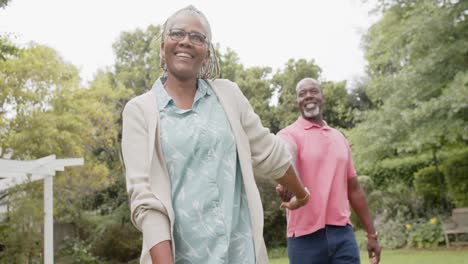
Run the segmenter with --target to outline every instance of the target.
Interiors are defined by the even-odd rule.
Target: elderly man
[[[358,246],[351,225],[349,204],[353,208],[367,233],[367,247],[371,263],[379,263],[381,250],[377,240],[377,234],[368,208],[366,196],[358,182],[352,159],[349,145],[345,137],[339,131],[328,126],[322,118],[322,105],[324,101],[323,95],[320,85],[315,79],[305,78],[298,83],[296,89],[296,99],[301,116],[292,124],[279,132],[279,136],[287,142],[298,172],[303,183],[310,191],[310,202],[305,206],[297,210],[287,212],[287,218],[288,254],[291,264],[327,263],[340,264],[360,263]],[[283,200],[290,200],[289,192],[279,185],[276,191]]]

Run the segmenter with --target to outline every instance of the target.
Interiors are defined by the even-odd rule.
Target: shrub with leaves
[[[407,242],[407,233],[405,229],[405,221],[402,219],[395,218],[397,219],[392,219],[384,223],[379,227],[380,234],[380,245],[385,248],[395,249],[404,247]]]
[[[430,166],[421,169],[414,174],[414,181],[413,183],[417,194],[421,196],[428,205],[434,205],[441,201],[445,197],[444,192],[445,186],[442,173],[439,169],[438,171],[435,166]]]
[[[441,225],[438,219],[434,217],[429,220],[418,220],[415,224],[409,225],[408,232],[408,245],[413,247],[422,248],[432,248],[437,246],[444,241],[443,233]]]
[[[455,203],[456,207],[468,207],[468,149],[467,149],[460,153],[461,154],[456,155],[444,162],[444,166],[443,170],[448,189],[448,195],[452,198],[454,203]]]
[[[82,240],[76,239],[72,239],[74,240],[67,241],[63,247],[59,252],[59,257],[62,261],[66,261],[66,263],[75,264],[99,264],[97,257],[93,256],[90,251],[90,245]]]

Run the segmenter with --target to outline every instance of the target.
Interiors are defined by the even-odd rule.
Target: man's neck
[[[321,126],[321,127],[325,125],[325,123],[322,118],[322,115],[320,114],[314,117],[309,117],[301,116],[308,121],[317,125]]]

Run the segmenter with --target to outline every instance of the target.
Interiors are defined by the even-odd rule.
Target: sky
[[[351,83],[365,72],[365,62],[361,45],[361,38],[376,19],[368,13],[371,7],[358,0],[232,0],[228,1],[218,0],[168,0],[164,1],[146,0],[11,0],[6,9],[0,9],[0,33],[8,32],[15,43],[25,45],[31,41],[54,48],[67,61],[77,66],[84,82],[92,80],[97,69],[112,67],[114,60],[112,45],[123,31],[132,31],[138,28],[144,29],[151,24],[162,24],[169,16],[182,7],[192,4],[206,15],[211,25],[213,33],[213,43],[219,43],[222,51],[229,47],[237,53],[242,64],[247,67],[258,66],[270,66],[275,71],[283,68],[290,58],[314,59],[322,69],[321,80],[334,81],[346,80]]]

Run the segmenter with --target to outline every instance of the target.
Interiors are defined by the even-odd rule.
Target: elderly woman
[[[295,209],[306,204],[309,199],[309,194],[297,177],[290,165],[290,156],[280,141],[265,128],[236,84],[227,80],[215,79],[219,71],[216,57],[211,40],[211,29],[206,17],[192,5],[178,11],[168,18],[163,27],[160,49],[161,63],[164,74],[155,83],[150,91],[129,101],[123,112],[123,130],[122,149],[126,171],[126,182],[131,204],[131,218],[133,223],[143,234],[143,247],[140,263],[269,263],[263,238],[263,211],[259,193],[253,176],[268,175],[299,197],[281,205],[286,208]]]

